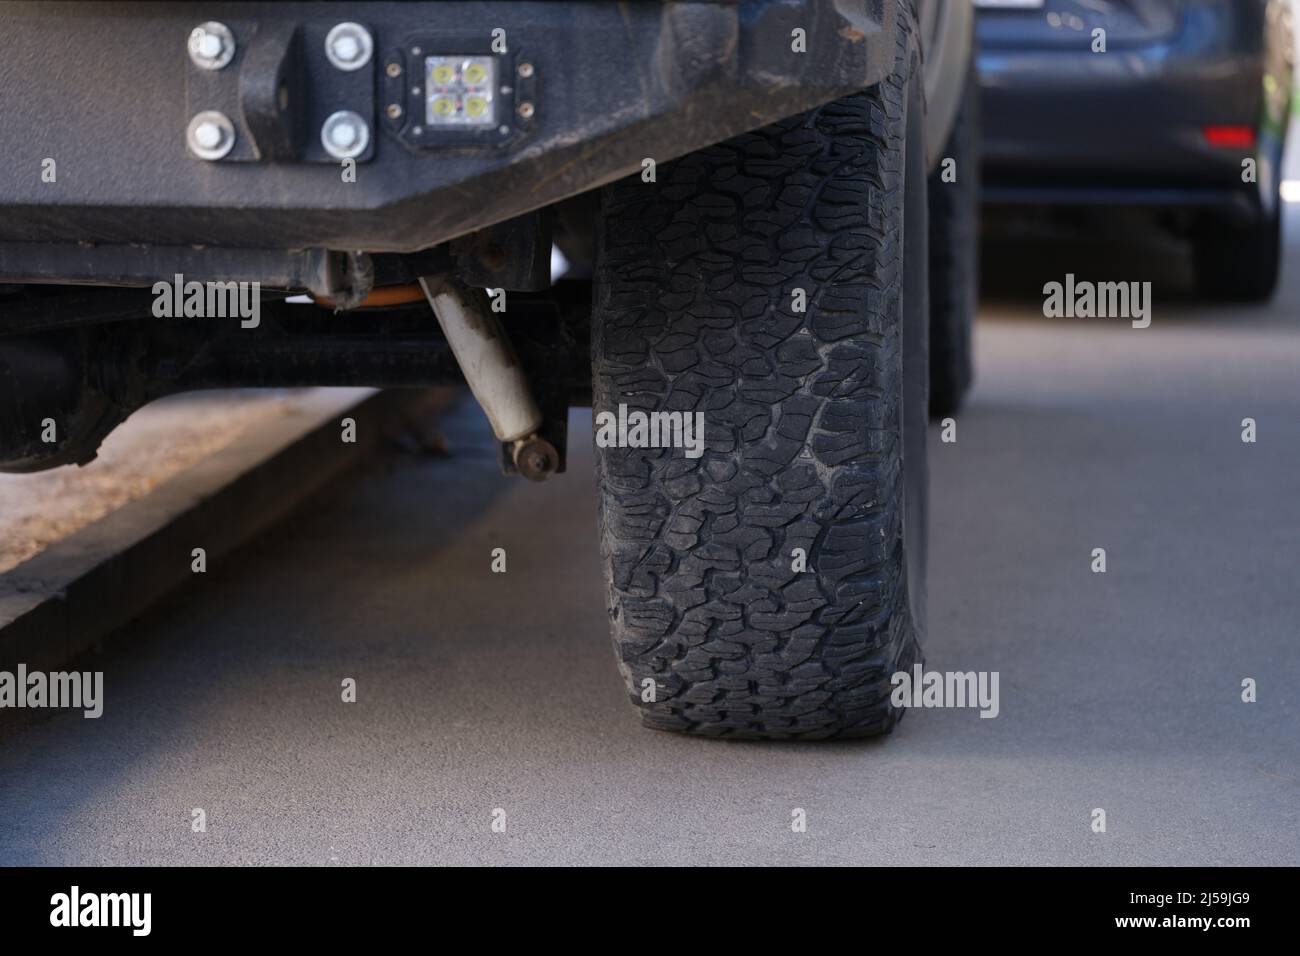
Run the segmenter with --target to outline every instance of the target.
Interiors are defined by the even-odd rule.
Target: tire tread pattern
[[[901,248],[905,90],[918,63],[910,4],[903,3],[895,70],[876,87],[660,166],[654,184],[634,177],[603,189],[593,319],[594,408],[704,412],[707,444],[702,458],[686,458],[681,449],[596,448],[601,544],[616,653],[632,699],[649,727],[733,738],[810,738],[872,735],[890,730],[901,712],[889,704],[889,676],[919,658],[907,605],[902,535],[901,426]],[[807,553],[807,572],[791,570],[795,547]],[[793,310],[795,288],[807,290],[806,312]],[[655,701],[642,701],[644,679],[655,681]]]

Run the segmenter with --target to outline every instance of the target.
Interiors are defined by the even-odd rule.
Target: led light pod
[[[493,56],[440,55],[425,57],[426,97],[426,123],[433,128],[493,127],[497,122],[495,89],[496,77],[496,60]]]

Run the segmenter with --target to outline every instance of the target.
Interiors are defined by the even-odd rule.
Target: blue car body
[[[1186,209],[1245,223],[1276,217],[1281,163],[1292,85],[1293,52],[1289,1],[1281,0],[984,0],[977,2],[977,62],[982,96],[984,200],[990,203],[1088,205],[1114,204]]]

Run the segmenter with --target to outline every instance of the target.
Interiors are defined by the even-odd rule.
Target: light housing
[[[381,126],[410,149],[506,149],[528,135],[541,122],[538,94],[542,70],[536,59],[518,47],[507,52],[492,49],[492,39],[486,34],[476,38],[416,35],[383,53],[381,61]]]
[[[426,98],[425,121],[432,128],[461,127],[493,128],[497,122],[497,101],[496,90],[497,58],[490,55],[427,55],[424,60]]]

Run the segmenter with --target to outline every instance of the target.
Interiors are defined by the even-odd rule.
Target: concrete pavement
[[[1268,310],[1210,310],[1159,284],[1152,328],[1134,331],[1123,320],[1044,320],[1034,298],[991,300],[978,327],[978,383],[952,445],[931,434],[932,526],[928,667],[1001,672],[1001,716],[986,721],[971,710],[913,711],[890,738],[875,742],[779,745],[694,740],[642,730],[624,697],[607,636],[597,549],[588,413],[574,412],[569,473],[541,486],[499,477],[482,413],[466,403],[447,421],[448,458],[396,457],[343,497],[209,572],[203,585],[152,613],[82,667],[105,671],[105,715],[97,721],[60,713],[0,734],[0,864],[401,863],[1300,864],[1300,288],[1293,273]],[[1051,277],[1080,260],[1048,256],[1032,267]],[[1258,680],[1258,703],[1240,702],[1242,677]],[[1092,548],[1107,549],[1108,573],[1090,572]],[[1241,418],[1257,419],[1258,442],[1241,443]],[[491,550],[506,548],[507,573],[490,573]],[[339,700],[344,678],[357,680],[357,703]],[[1090,812],[1106,809],[1107,833],[1091,832]],[[792,809],[807,811],[807,833],[791,832]],[[207,832],[192,832],[192,809],[206,810]],[[505,810],[506,832],[492,832],[493,810]]]

